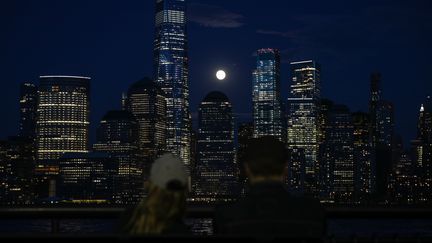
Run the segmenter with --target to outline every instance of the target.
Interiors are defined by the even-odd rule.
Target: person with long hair
[[[173,234],[175,235],[190,234],[189,230],[183,222],[186,206],[186,201],[188,189],[187,187],[188,177],[185,167],[179,158],[171,154],[165,154],[153,163],[150,173],[149,181],[144,185],[149,195],[139,203],[133,212],[128,222],[125,227],[125,231],[129,234],[134,235],[160,235]]]

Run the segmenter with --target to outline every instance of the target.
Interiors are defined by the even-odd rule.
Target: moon
[[[225,79],[226,77],[227,76],[225,71],[223,70],[219,70],[218,72],[217,70],[216,77],[217,79],[221,81]]]

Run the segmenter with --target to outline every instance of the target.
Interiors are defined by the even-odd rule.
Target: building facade
[[[26,83],[21,84],[20,89],[20,117],[19,132],[19,136],[34,139],[36,135],[36,122],[37,100],[38,90],[37,86],[32,83]]]
[[[319,118],[321,91],[320,80],[320,66],[316,62],[312,61],[291,62],[292,76],[291,90],[288,100],[288,133],[287,140],[289,149],[303,149],[305,158],[305,189],[307,193],[316,194],[317,190],[319,169],[318,161],[319,145]]]
[[[197,196],[203,198],[208,201],[229,200],[237,196],[238,169],[235,159],[234,134],[234,129],[232,109],[232,105],[226,95],[220,92],[210,92],[201,103],[199,109],[199,127],[197,143],[197,164],[196,168],[198,184],[196,192]]]
[[[38,95],[37,116],[37,131],[36,142],[38,166],[41,167],[52,166],[56,167],[56,160],[66,153],[84,153],[88,152],[90,116],[90,78],[86,77],[64,76],[41,76]]]
[[[159,86],[159,85],[149,78],[146,78],[135,83],[130,87],[126,104],[128,110],[135,118],[138,123],[138,159],[140,162],[140,167],[144,174],[144,179],[148,176],[151,164],[156,158],[159,155],[166,151],[167,112],[165,94]]]
[[[352,202],[354,198],[354,146],[353,135],[354,131],[351,114],[346,106],[340,105],[335,105],[329,112],[328,124],[326,128],[326,139],[320,150],[320,154],[323,171],[320,173],[324,173],[327,180],[322,191],[327,192],[330,200],[334,200],[336,202]]]
[[[105,203],[112,203],[112,184],[114,163],[108,154],[102,153],[93,153],[65,153],[59,160],[59,180],[58,187],[56,191],[56,196],[62,201],[70,203],[84,204]]]
[[[191,114],[190,116],[189,98],[188,61],[187,38],[187,31],[186,0],[156,0],[156,10],[154,52],[154,58],[155,80],[161,87],[165,93],[167,104],[167,133],[166,142],[167,150],[180,156],[186,165],[189,166],[190,158]]]
[[[113,183],[112,187],[113,197],[113,203],[118,204],[135,204],[142,198],[144,179],[142,173],[142,168],[140,168],[138,158],[138,137],[139,125],[135,118],[130,112],[122,110],[123,111],[109,111],[101,120],[97,133],[97,142],[93,146],[94,152],[100,152],[109,154],[114,163],[113,172]]]
[[[375,189],[375,166],[373,158],[372,144],[369,127],[370,127],[370,118],[369,114],[361,112],[357,112],[352,114],[353,125],[354,129],[353,133],[354,147],[354,157],[355,179],[355,186],[356,198],[361,202],[370,200],[370,196],[371,196]]]
[[[257,138],[265,136],[273,136],[277,138],[281,141],[286,141],[286,136],[285,127],[283,123],[284,118],[281,95],[280,66],[280,54],[278,50],[274,49],[261,49],[257,51],[257,67],[253,74],[253,107],[254,129],[254,137]]]

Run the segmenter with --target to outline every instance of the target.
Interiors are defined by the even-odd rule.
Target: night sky
[[[196,114],[198,105],[208,92],[215,90],[225,92],[232,101],[238,120],[244,120],[251,116],[251,75],[255,62],[254,53],[257,49],[267,47],[280,49],[282,56],[282,83],[284,100],[288,96],[290,75],[289,62],[313,58],[322,65],[322,88],[325,97],[349,106],[352,111],[367,111],[369,95],[369,76],[372,71],[379,70],[383,76],[384,98],[394,102],[396,110],[396,128],[406,141],[415,138],[418,113],[421,104],[427,94],[432,94],[431,76],[432,64],[432,4],[427,1],[378,0],[372,1],[307,1],[275,0],[258,1],[236,0],[189,0],[189,40],[191,111]],[[19,83],[26,81],[38,82],[39,75],[84,75],[92,78],[92,137],[95,137],[94,127],[107,110],[120,108],[121,93],[127,90],[132,83],[146,76],[153,76],[154,0],[106,0],[102,1],[76,0],[2,0],[0,4],[0,77],[2,92],[0,96],[0,106],[2,118],[0,122],[0,138],[16,134],[18,127],[18,103]],[[228,79],[222,82],[215,79],[215,71],[222,68],[228,72]]]

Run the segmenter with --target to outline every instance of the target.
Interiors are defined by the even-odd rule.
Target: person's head
[[[246,173],[251,183],[258,181],[275,180],[282,180],[286,172],[287,162],[288,159],[287,150],[284,143],[273,137],[268,136],[260,138],[253,139],[248,143],[246,148],[244,160],[245,164],[244,165]]]
[[[171,154],[164,154],[154,162],[151,168],[149,180],[145,185],[148,196],[138,206],[130,223],[131,224],[129,232],[133,234],[161,234],[169,225],[182,218],[186,207],[186,200],[188,189],[188,176],[183,162],[177,157]]]

